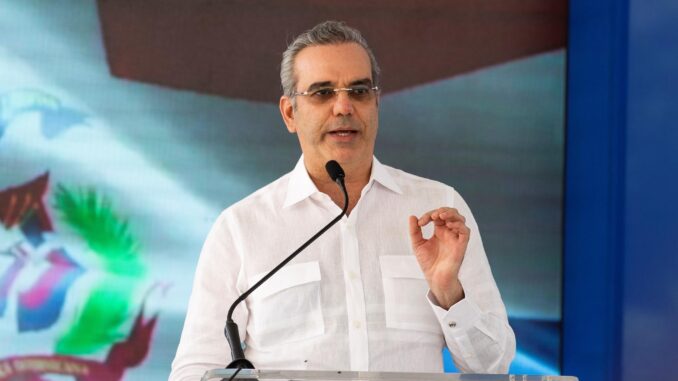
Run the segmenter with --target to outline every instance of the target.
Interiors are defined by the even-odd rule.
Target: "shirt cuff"
[[[452,334],[464,332],[468,329],[474,326],[481,316],[481,312],[478,306],[466,297],[452,306],[447,310],[440,307],[430,289],[427,294],[427,299],[437,318],[444,330]]]

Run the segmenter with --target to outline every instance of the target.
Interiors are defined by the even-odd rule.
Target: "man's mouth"
[[[357,134],[357,131],[355,130],[343,130],[339,129],[341,130],[330,131],[329,134],[332,135],[344,137],[349,136],[353,134]]]

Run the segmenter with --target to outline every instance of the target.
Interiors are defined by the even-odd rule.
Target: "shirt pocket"
[[[251,294],[248,303],[250,313],[248,325],[248,334],[259,346],[271,346],[307,339],[324,334],[324,324],[321,303],[321,293],[320,286],[321,276],[319,263],[315,261],[285,266]],[[261,279],[266,274],[260,274],[253,277],[251,285]]]
[[[421,331],[440,334],[441,328],[427,300],[426,294],[429,287],[414,255],[392,255],[390,256],[379,256],[385,300],[385,318],[387,327],[401,329]]]

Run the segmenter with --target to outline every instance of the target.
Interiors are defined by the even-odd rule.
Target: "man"
[[[345,171],[349,198],[348,215],[250,296],[246,303],[237,308],[233,319],[238,323],[247,358],[259,368],[442,372],[441,350],[446,343],[460,371],[482,373],[506,372],[515,352],[515,339],[485,255],[478,229],[467,204],[453,188],[385,166],[373,156],[378,124],[378,66],[371,51],[358,31],[338,22],[324,22],[296,38],[283,55],[281,77],[284,93],[278,105],[288,130],[298,136],[303,155],[294,170],[224,211],[208,235],[199,261],[185,325],[170,380],[197,380],[207,369],[221,367],[229,362],[229,349],[222,333],[228,307],[233,300],[340,212],[344,197],[339,188],[328,176],[324,167],[328,160],[337,160]]]

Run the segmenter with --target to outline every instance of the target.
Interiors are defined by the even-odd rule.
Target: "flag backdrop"
[[[292,1],[283,9],[273,1],[236,2],[14,1],[0,4],[0,380],[33,376],[45,380],[153,380],[166,378],[180,334],[198,253],[209,227],[222,209],[292,169],[300,153],[296,137],[287,133],[277,111],[279,57],[291,37],[326,18],[342,18],[361,29],[372,44],[384,70],[377,155],[381,162],[455,186],[469,203],[480,226],[488,256],[517,337],[518,351],[511,373],[559,373],[560,342],[565,65],[564,1],[482,2],[377,2],[370,8],[350,1],[340,6],[311,1]],[[447,356],[446,371],[455,371]]]

